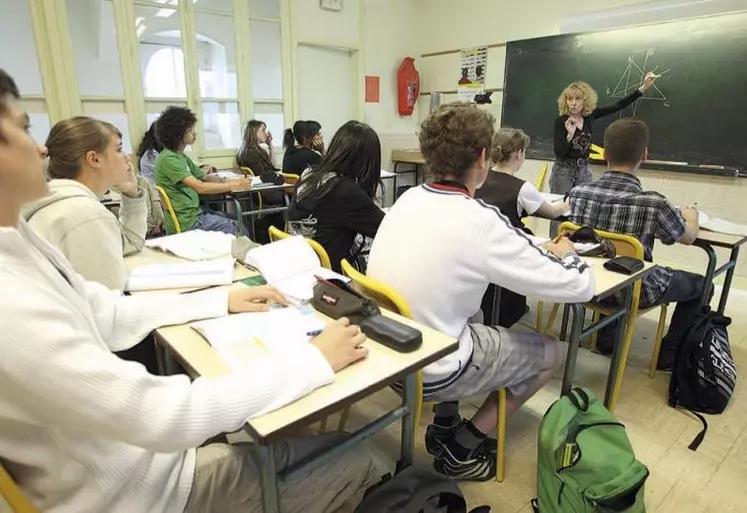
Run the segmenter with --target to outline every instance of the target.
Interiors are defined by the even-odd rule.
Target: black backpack
[[[363,501],[359,504],[354,513],[467,513],[466,502],[460,490],[454,481],[429,469],[414,467],[410,466],[392,476],[391,474],[386,474],[379,483],[372,486],[367,490]],[[474,509],[469,513],[489,513],[491,508],[485,505]]]
[[[693,413],[703,423],[703,429],[689,445],[689,449],[695,451],[704,439],[708,426],[704,417],[698,413],[718,414],[724,411],[733,393],[737,381],[736,367],[729,347],[727,327],[731,323],[731,319],[705,308],[695,320],[678,348],[670,381],[668,399],[669,405],[675,408],[679,406]]]

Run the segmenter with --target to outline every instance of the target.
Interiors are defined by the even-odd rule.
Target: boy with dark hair
[[[237,221],[220,212],[204,211],[200,206],[199,194],[221,194],[237,191],[246,190],[250,185],[249,179],[243,178],[227,181],[215,175],[209,175],[195,164],[184,152],[187,146],[194,144],[196,137],[195,125],[198,119],[192,111],[184,107],[170,106],[162,112],[156,125],[157,138],[164,148],[159,154],[156,163],[156,185],[161,187],[169,198],[182,231],[196,229],[220,231],[224,233],[239,234],[239,226]],[[167,234],[173,234],[176,230],[170,216],[165,216],[164,224]]]
[[[474,198],[475,191],[486,179],[495,118],[473,104],[455,103],[440,108],[422,123],[420,135],[420,147],[428,168],[437,178],[437,182],[411,189],[400,198],[385,217],[378,231],[370,253],[368,275],[394,287],[409,304],[415,320],[459,339],[459,350],[423,369],[424,399],[436,402],[435,419],[426,432],[426,449],[436,457],[435,467],[439,472],[457,479],[484,481],[494,477],[496,470],[496,442],[486,437],[497,425],[497,389],[509,389],[507,409],[509,416],[549,380],[562,361],[562,345],[556,340],[538,333],[516,332],[480,324],[479,315],[481,300],[490,282],[524,294],[564,303],[586,301],[593,296],[594,284],[592,269],[576,256],[573,245],[565,238],[539,249],[496,208]],[[464,422],[459,415],[457,401],[480,394],[490,394],[475,416]]]
[[[598,181],[573,188],[569,194],[570,213],[569,218],[574,224],[590,226],[596,229],[634,236],[643,244],[645,261],[651,261],[655,237],[668,246],[679,242],[688,246],[696,240],[699,228],[697,211],[691,207],[677,208],[658,192],[644,191],[636,173],[641,163],[648,157],[649,129],[643,121],[633,118],[624,118],[614,122],[605,130],[604,148],[608,169]],[[658,369],[671,369],[676,349],[693,319],[697,314],[703,290],[703,276],[658,265],[655,270],[644,277],[640,301],[641,309],[675,301],[677,305],[668,332],[663,341],[658,363]],[[598,347],[602,353],[612,353],[614,327],[610,326],[600,332]]]

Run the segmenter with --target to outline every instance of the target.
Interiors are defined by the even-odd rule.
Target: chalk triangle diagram
[[[608,87],[607,92],[611,98],[619,99],[623,98],[639,88],[645,76],[646,72],[636,62],[634,56],[629,56],[626,68],[616,86],[611,92]],[[669,106],[668,99],[655,83],[646,94],[631,106],[635,117],[638,108],[643,100],[661,101],[665,102],[665,106]],[[649,50],[646,57],[646,61],[653,52]],[[646,67],[646,62],[643,66]],[[623,116],[621,111],[620,116]]]

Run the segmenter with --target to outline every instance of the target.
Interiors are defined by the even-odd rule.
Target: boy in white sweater
[[[497,410],[496,390],[507,387],[509,392],[507,409],[509,416],[549,380],[562,361],[562,346],[557,340],[535,333],[516,332],[477,323],[482,298],[489,284],[493,283],[518,293],[564,303],[590,300],[594,291],[592,270],[578,258],[571,243],[566,238],[539,249],[496,208],[472,197],[486,179],[495,119],[473,104],[455,103],[440,108],[424,121],[419,135],[421,150],[427,165],[437,178],[436,182],[409,190],[392,207],[379,228],[370,253],[368,275],[394,287],[409,304],[415,320],[459,339],[460,343],[457,351],[427,367],[423,371],[425,399],[439,403],[435,410],[435,421],[426,431],[426,449],[436,457],[435,469],[455,479],[484,481],[494,477],[496,470],[496,442],[486,436],[496,428]],[[481,394],[490,394],[472,420],[462,421],[458,411],[458,400]]]
[[[243,371],[218,378],[199,378],[192,382],[184,375],[162,377],[149,374],[142,365],[121,360],[111,352],[129,348],[156,327],[237,312],[264,310],[268,301],[285,302],[272,287],[178,295],[125,297],[96,283],[83,281],[60,252],[36,235],[20,217],[21,205],[48,194],[42,159],[47,149],[36,145],[28,133],[29,117],[18,105],[19,92],[13,80],[0,68],[0,313],[0,461],[38,510],[53,513],[261,512],[260,475],[247,445],[201,444],[218,434],[239,429],[247,418],[282,406],[333,380],[335,372],[366,356],[363,334],[343,320],[332,325],[307,346],[281,356],[270,356]],[[279,486],[282,511],[307,512],[333,511],[357,500],[378,477],[370,456],[364,452],[349,453]],[[319,447],[340,442],[337,436],[283,441],[272,448],[279,471]]]

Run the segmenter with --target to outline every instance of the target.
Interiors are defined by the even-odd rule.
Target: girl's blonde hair
[[[53,126],[45,143],[48,151],[49,162],[47,172],[50,179],[73,179],[80,173],[84,157],[89,151],[104,152],[109,144],[112,135],[122,137],[121,131],[113,125],[107,122],[83,116],[78,116],[60,121]]]
[[[520,150],[526,150],[530,143],[531,139],[525,132],[520,129],[510,128],[501,128],[495,134],[492,141],[492,147],[490,153],[490,158],[492,162],[496,164],[508,161],[513,153]]]
[[[596,92],[588,83],[582,81],[578,81],[572,83],[565,88],[558,98],[558,109],[560,115],[566,115],[570,114],[567,104],[568,97],[579,97],[583,99],[584,103],[584,108],[582,114],[585,116],[589,115],[597,106],[598,100],[598,96]]]

